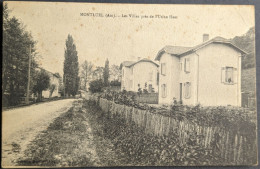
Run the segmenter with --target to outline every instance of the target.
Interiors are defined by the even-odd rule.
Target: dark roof
[[[177,56],[189,50],[190,48],[191,50],[191,47],[177,46],[165,46],[164,48],[159,51],[155,59],[156,60],[160,60],[160,56],[161,57],[163,53],[167,53],[172,55],[176,55]]]
[[[226,39],[222,37],[219,36],[204,42],[200,44],[193,47],[189,47],[173,46],[167,46],[160,50],[157,55],[155,59],[156,60],[160,60],[161,55],[165,52],[166,53],[170,53],[168,54],[179,56],[183,56],[190,53],[197,51],[199,49],[212,43],[220,43],[228,45],[232,47],[236,50],[237,50],[243,54],[246,54],[246,52],[235,45],[229,40]]]
[[[122,64],[121,62],[120,69],[124,66],[127,67],[131,67],[138,63],[143,62],[149,62],[155,64],[158,68],[159,65],[151,60],[146,58],[144,58],[140,60],[135,62],[131,61],[124,61]]]
[[[149,62],[155,64],[157,67],[160,66],[151,60],[146,58],[144,58],[134,63],[127,67],[135,66],[134,65],[141,62]]]
[[[51,74],[56,77],[58,78],[62,78],[56,74],[49,71],[43,68],[39,67],[36,67],[46,72],[47,73]]]
[[[121,70],[123,66],[126,66],[127,67],[133,64],[134,63],[136,62],[133,61],[125,61],[120,64],[120,68]]]
[[[168,53],[176,55],[178,55],[192,48],[190,47],[176,46],[165,46],[164,49],[165,52]]]

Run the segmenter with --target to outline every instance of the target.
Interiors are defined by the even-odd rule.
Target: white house
[[[159,75],[159,104],[169,104],[173,103],[173,98],[187,105],[193,105],[200,104],[204,106],[230,105],[237,106],[241,106],[241,56],[245,54],[246,52],[234,45],[232,42],[221,37],[216,37],[208,41],[208,34],[203,34],[203,43],[193,47],[167,46],[159,51],[155,59],[160,62]]]
[[[127,61],[123,62],[120,66],[120,68],[122,71],[121,86],[121,90],[133,91],[137,92],[139,88],[143,89],[147,88],[148,92],[158,92],[158,83],[159,85],[158,78],[158,69],[159,65],[152,61],[148,59],[142,59],[135,62],[131,61]]]
[[[40,71],[41,70],[45,71],[49,76],[50,78],[50,87],[46,90],[42,91],[42,96],[45,98],[56,97],[60,97],[59,88],[60,88],[59,84],[60,78],[58,75],[46,70],[42,68],[39,67],[35,69]]]

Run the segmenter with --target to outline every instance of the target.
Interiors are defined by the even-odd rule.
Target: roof
[[[248,52],[246,52],[235,45],[230,41],[232,40],[228,40],[222,37],[219,36],[204,42],[200,44],[193,47],[189,47],[175,46],[167,46],[160,50],[157,55],[155,59],[156,60],[160,60],[160,58],[163,53],[168,53],[172,55],[179,56],[183,56],[190,53],[194,52],[212,43],[220,43],[228,45],[238,51],[242,53],[242,54],[246,54]]]
[[[56,74],[51,72],[41,67],[37,67],[37,68],[42,70],[48,73],[53,75],[54,76],[58,78],[61,78]]]
[[[133,64],[134,63],[136,62],[133,61],[125,61],[120,64],[120,68],[121,70],[123,66],[127,67]]]
[[[120,69],[124,66],[127,67],[131,67],[138,63],[143,62],[149,62],[157,66],[158,68],[159,65],[151,60],[146,58],[144,58],[140,60],[135,62],[131,61],[124,61],[122,64],[121,62]]]

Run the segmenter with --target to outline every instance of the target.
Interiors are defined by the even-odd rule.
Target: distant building
[[[45,71],[49,76],[50,78],[50,87],[46,90],[42,91],[42,96],[45,98],[56,97],[60,97],[59,89],[60,87],[59,85],[61,84],[59,83],[61,79],[61,77],[56,74],[53,73],[42,68],[38,68],[40,67],[36,68],[36,69]]]
[[[148,59],[142,59],[135,62],[131,61],[127,61],[123,62],[120,66],[121,71],[122,69],[121,89],[122,90],[133,91],[137,92],[139,88],[143,89],[147,88],[148,92],[158,92],[158,67],[159,65],[152,61]]]
[[[222,37],[218,37],[208,40],[208,36],[207,34],[203,36],[203,43],[193,47],[167,46],[159,51],[155,59],[160,62],[159,75],[159,103],[164,104],[164,103],[169,104],[173,103],[173,97],[178,101],[182,101],[185,105],[195,105],[199,103],[206,106],[226,105],[241,106],[241,56],[247,53]]]

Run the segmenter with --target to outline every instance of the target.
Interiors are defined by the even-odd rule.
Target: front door
[[[182,101],[182,83],[180,83],[180,101]]]

